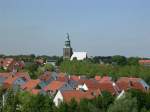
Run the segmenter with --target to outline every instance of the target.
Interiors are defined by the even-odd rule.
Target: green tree
[[[7,93],[7,95],[5,97],[4,112],[19,112],[19,106],[20,104],[18,96],[18,92],[14,92],[11,88]]]
[[[90,100],[84,99],[83,98],[80,102],[79,107],[79,112],[100,112],[99,108],[97,108],[95,104]]]
[[[112,57],[112,61],[118,65],[126,65],[127,64],[127,60],[126,57],[118,55]]]
[[[3,112],[3,93],[4,95],[2,87],[0,87],[0,112]]]
[[[115,101],[114,104],[113,104],[108,108],[108,112],[138,112],[137,106],[137,102],[136,98],[133,98],[129,95],[128,94],[125,98],[121,98],[121,99]]]
[[[29,106],[28,104],[29,107],[27,112],[53,112],[53,103],[52,99],[48,96],[46,94],[46,96],[39,94],[41,95],[32,96],[30,102]]]
[[[55,107],[55,108],[54,112],[69,112],[69,107],[67,103],[64,102],[60,104],[59,107]]]
[[[135,57],[131,57],[127,59],[127,64],[130,65],[139,65],[138,60],[139,62],[139,58]]]
[[[45,64],[44,67],[45,71],[54,71],[54,66],[50,64]]]
[[[31,101],[32,103],[32,95],[30,93],[22,91],[20,91],[19,95],[20,107],[20,111],[23,112],[29,112],[30,106]]]
[[[150,112],[150,110],[145,109],[147,108],[142,108],[140,112]]]
[[[82,99],[80,102],[79,106],[80,112],[90,112],[88,107],[88,103],[89,101],[85,99]]]
[[[106,91],[102,91],[102,93],[103,101],[102,99],[103,109],[105,109],[105,112],[109,105],[111,105],[114,101],[114,97],[111,95],[112,94]]]
[[[129,94],[130,92],[131,96],[136,98],[137,100],[138,109],[139,111],[144,108],[148,110],[150,110],[150,93],[146,93],[139,90],[131,89],[130,91],[129,89]]]
[[[78,112],[78,105],[76,101],[74,100],[76,99],[72,99],[69,104],[69,112]]]
[[[58,59],[57,57],[56,64],[57,66],[61,66],[60,65],[63,61],[63,57],[59,57]]]
[[[92,100],[92,104],[101,112],[106,112],[104,111],[108,108],[106,107],[110,105],[108,105],[106,106],[107,103],[104,102],[106,102],[106,98],[105,100],[103,96],[100,96],[96,97],[96,98]],[[108,101],[107,100],[107,102],[108,102]]]

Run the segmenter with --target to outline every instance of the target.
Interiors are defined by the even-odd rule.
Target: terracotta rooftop
[[[116,83],[121,90],[123,90],[127,91],[129,89],[133,88],[134,89],[138,89],[144,91],[145,91],[145,89],[142,83],[140,81],[142,80],[139,78],[134,78],[126,77],[122,77],[118,79]]]
[[[44,91],[49,91],[47,90],[56,91],[60,88],[65,84],[65,82],[57,81],[52,81],[52,82],[45,87],[44,86]]]
[[[72,77],[71,75],[69,79],[75,81],[79,81],[80,80],[80,76],[72,75]]]
[[[1,61],[0,64],[2,66],[7,67],[15,60],[12,58],[4,58],[0,60]]]
[[[18,78],[22,78],[21,77],[27,80],[30,80],[29,74],[26,72],[19,72],[15,73],[10,73],[10,77],[7,78],[4,82],[4,84],[7,84],[12,85],[14,81]]]
[[[127,91],[130,87],[129,79],[126,77],[118,79],[116,83],[121,90],[123,90]]]
[[[33,89],[35,89],[35,88],[40,82],[40,80],[38,79],[34,80],[29,80],[29,81],[20,87],[24,90],[29,90],[29,91]]]
[[[114,83],[110,81],[105,81],[107,82],[101,82],[99,83],[99,87],[101,91],[105,91],[109,92],[113,95],[115,95],[119,93],[120,91],[119,87]]]
[[[89,92],[85,92],[74,90],[69,90],[71,91],[66,91],[62,92],[63,98],[65,102],[69,102],[73,99],[74,99],[78,102],[80,102],[81,99],[92,99],[96,96],[93,95]]]
[[[62,77],[66,75],[67,74],[61,72],[57,75],[59,76],[63,76]]]
[[[87,79],[84,80],[82,79],[78,81],[78,84],[83,84],[81,85],[86,84],[86,86],[87,86],[89,90],[98,89],[99,89],[99,83],[94,80],[90,79],[89,80]]]
[[[11,76],[10,73],[0,73],[0,77],[2,77],[7,78]]]
[[[150,60],[139,60],[139,63],[142,64],[150,64]]]
[[[69,80],[69,78],[64,74],[60,73],[57,77],[57,81],[60,81],[65,82]]]
[[[111,81],[111,77],[107,76],[103,76],[100,81],[101,82]]]

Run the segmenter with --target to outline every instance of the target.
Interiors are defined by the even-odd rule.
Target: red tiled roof
[[[62,87],[65,83],[66,82],[56,81],[52,81],[52,82],[45,87],[44,86],[44,91],[49,91],[47,90],[55,91]]]
[[[22,69],[24,66],[24,62],[22,61],[16,61],[15,59],[11,58],[3,58],[1,59],[0,60],[0,66],[4,68],[5,69],[9,69],[7,70],[12,71],[14,67],[18,67]]]
[[[15,75],[15,76],[20,77],[25,77],[26,80],[30,80],[30,76],[29,76],[28,72],[17,72]]]
[[[133,82],[137,81],[136,82],[141,80],[141,78],[138,78],[130,77],[128,79],[131,81],[135,81]]]
[[[117,93],[120,92],[120,90],[118,86],[116,84],[109,80],[106,80],[104,83],[104,80],[99,82],[99,83],[96,82],[92,80],[81,80],[77,83],[80,84],[84,84],[85,83],[89,90],[95,90],[100,89],[100,91],[107,91],[111,93],[113,95],[119,94]]]
[[[111,80],[111,78],[109,76],[105,76],[101,78],[100,82],[112,81]]]
[[[80,79],[80,76],[72,75],[71,77],[70,75],[70,80],[77,81],[81,80]]]
[[[120,77],[122,78],[118,79],[116,83],[121,90],[125,90],[126,91],[131,88],[140,90],[145,91],[145,89],[141,82],[139,81],[142,79],[138,78],[132,78],[128,77],[130,78],[126,77]]]
[[[9,67],[11,63],[12,64],[14,60],[13,58],[4,58],[6,59],[1,59],[1,63],[2,62],[1,64],[0,62],[1,66],[5,67]]]
[[[141,83],[139,82],[132,82],[132,84],[131,88],[136,89],[143,91],[145,91],[145,89]]]
[[[150,60],[139,60],[139,63],[142,64],[150,64]]]
[[[22,77],[23,78],[27,79],[25,80],[30,80],[30,78],[27,72],[18,72],[14,74],[10,73],[10,77],[4,81],[4,84],[12,85],[15,80]]]
[[[65,102],[69,102],[73,99],[74,99],[78,102],[80,102],[81,99],[92,99],[96,96],[93,95],[89,92],[85,92],[74,90],[69,90],[71,91],[66,91],[62,92],[63,98]]]
[[[65,73],[61,72],[57,75],[59,76],[63,76],[61,77],[65,76]]]
[[[116,83],[110,82],[100,82],[99,85],[99,87],[101,91],[105,91],[109,92],[113,95],[119,94],[117,93],[120,91],[117,85],[114,84]]]
[[[29,90],[29,91],[35,88],[40,82],[40,80],[38,79],[34,80],[29,80],[29,81],[20,87],[24,90]]]
[[[58,75],[57,80],[58,81],[60,81],[65,82],[69,80],[67,76],[63,75]]]
[[[91,89],[86,92],[88,92],[95,96],[97,96],[101,95],[101,93],[100,89]]]
[[[128,78],[124,78],[126,79],[119,79],[116,83],[121,90],[123,90],[127,91],[130,87],[129,81]]]
[[[99,89],[99,85],[96,81],[92,80],[84,80],[82,79],[78,81],[78,84],[83,84],[81,85],[86,84],[86,85],[90,91],[91,88],[92,90],[97,89]]]
[[[7,78],[11,76],[10,73],[0,73],[0,77],[2,77]]]

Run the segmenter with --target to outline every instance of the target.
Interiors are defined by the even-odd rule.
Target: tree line
[[[148,67],[147,67],[140,65],[128,65],[120,66],[122,65],[102,64],[93,63],[90,61],[86,60],[80,61],[74,60],[72,61],[67,60],[63,61],[60,65],[60,70],[63,72],[65,72],[69,74],[76,75],[86,75],[88,77],[95,77],[93,76],[98,75],[102,76],[107,75],[111,76],[114,80],[118,80],[116,79],[120,77],[130,76],[143,78],[146,82],[150,84],[150,68]]]
[[[52,98],[47,95],[43,95],[41,94],[37,95],[33,95],[27,92],[19,91],[13,91],[12,89],[8,90],[8,92],[4,94],[4,92],[1,88],[0,93],[0,112],[150,112],[150,93],[146,93],[136,90],[129,90],[124,96],[119,99],[116,99],[116,97],[111,95],[110,93],[104,91],[101,96],[99,96],[91,100],[83,99],[79,102],[76,102],[75,99],[73,99],[69,102],[62,102],[57,108],[54,104]],[[5,96],[5,100],[3,97],[3,94]]]

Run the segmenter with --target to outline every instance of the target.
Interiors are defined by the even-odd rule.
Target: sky
[[[57,55],[62,56],[63,52],[64,43],[66,36],[67,31],[70,35],[71,43],[74,51],[86,51],[91,56],[107,56],[118,55],[131,56],[150,57],[150,0],[0,0],[0,54],[14,55],[23,54],[50,55],[48,56]]]

